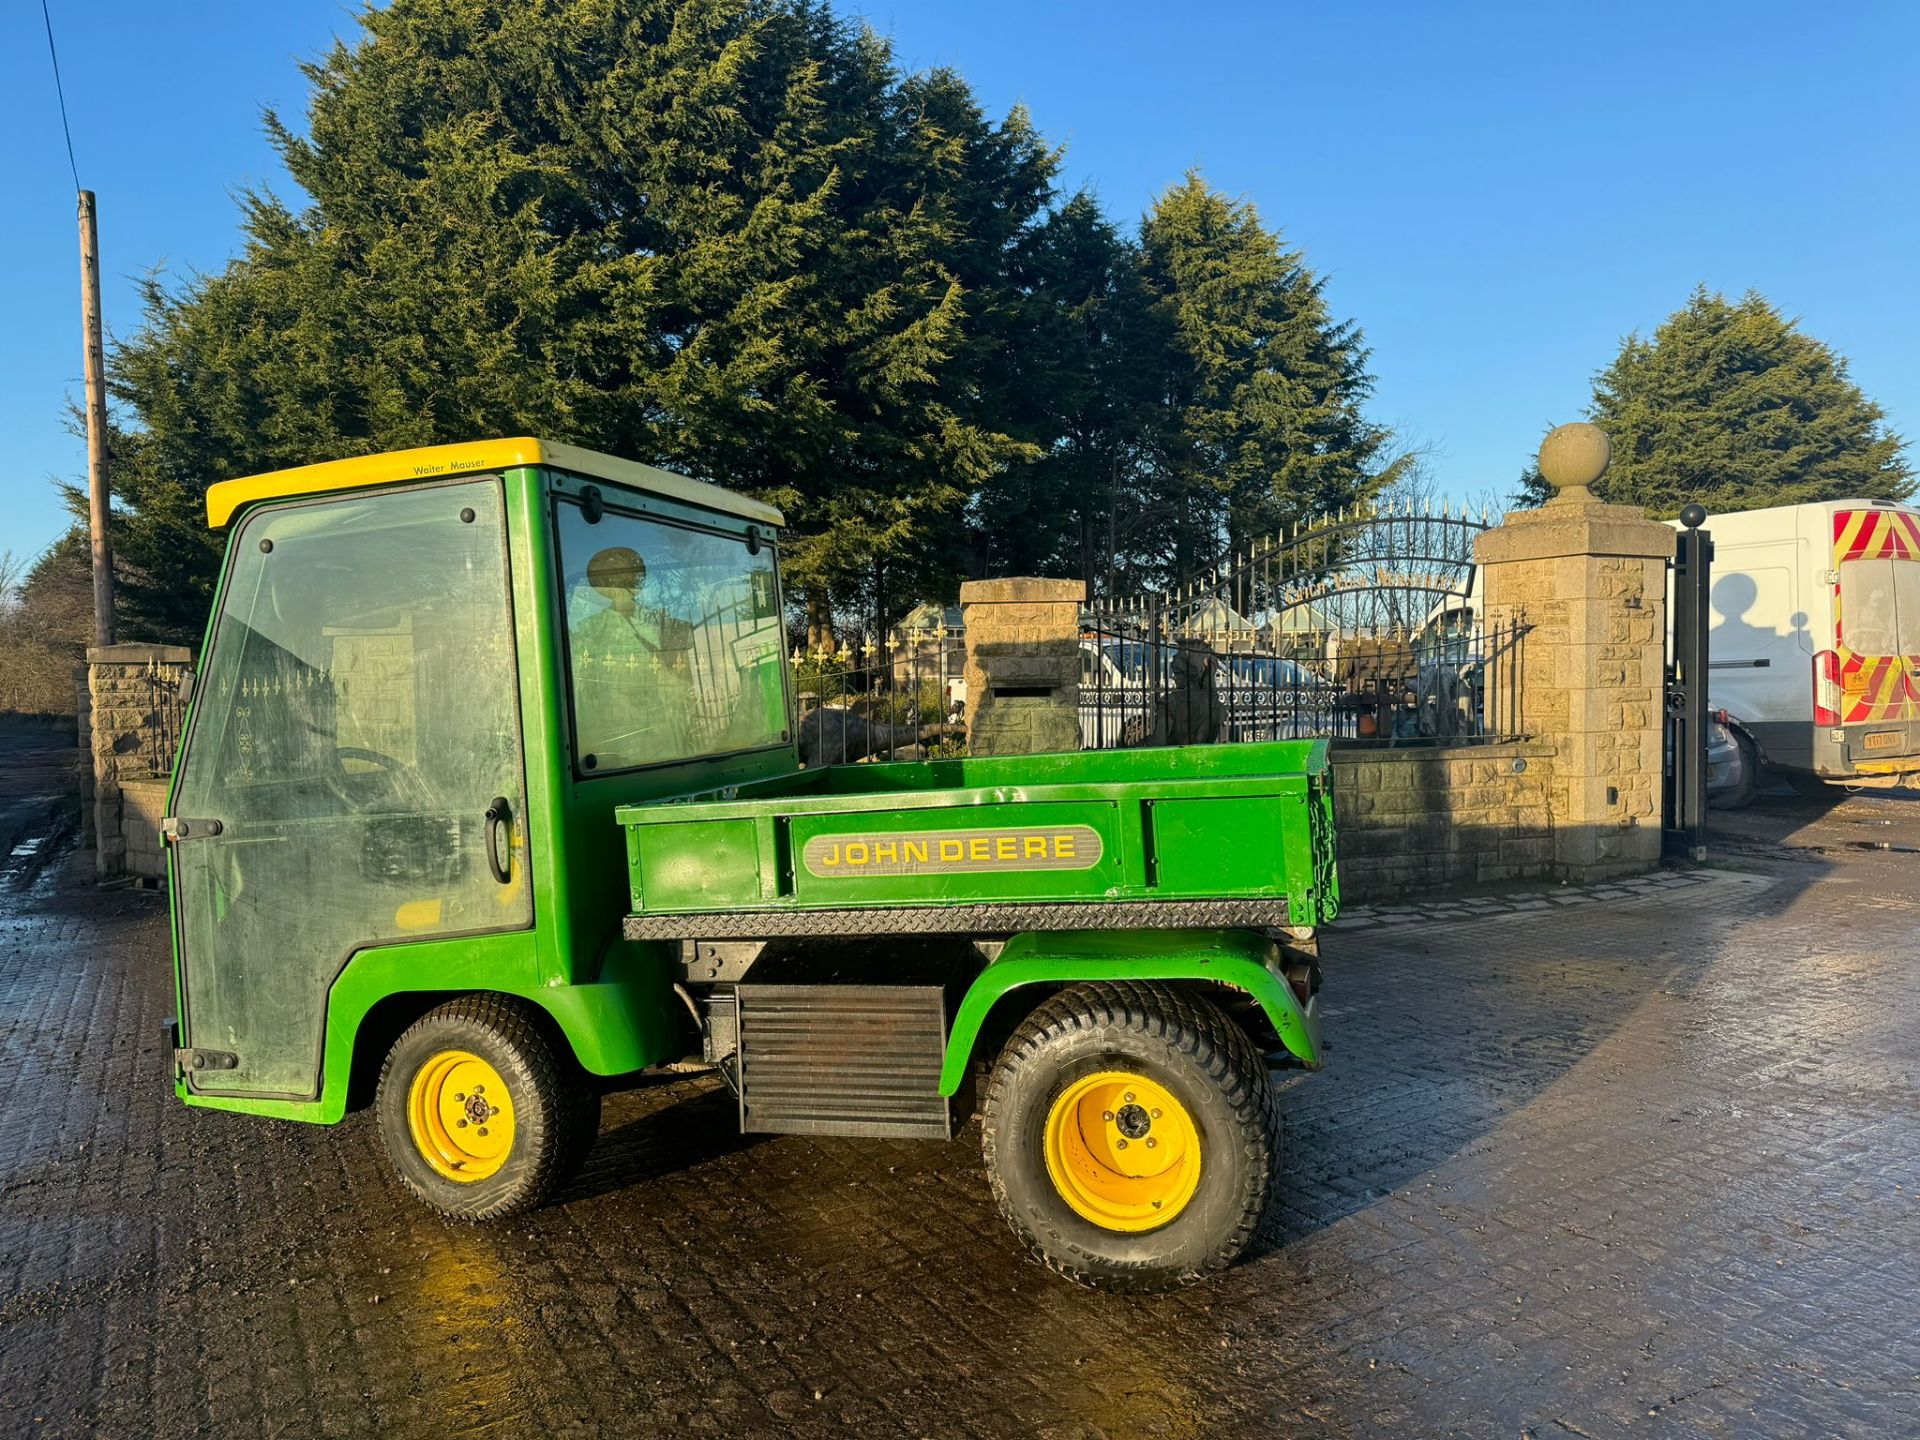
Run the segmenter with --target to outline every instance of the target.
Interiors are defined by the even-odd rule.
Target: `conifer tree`
[[[1224,545],[1239,544],[1302,518],[1351,504],[1394,478],[1381,464],[1389,433],[1366,420],[1361,408],[1372,387],[1362,338],[1355,324],[1333,321],[1324,302],[1323,281],[1261,221],[1251,204],[1231,200],[1193,172],[1159,198],[1141,225],[1141,263],[1144,288],[1172,338],[1161,390],[1170,411],[1143,487],[1146,507],[1163,520],[1163,575],[1178,584],[1216,560]]]
[[[1141,285],[1138,248],[1119,234],[1091,196],[1081,192],[1059,209],[1015,258],[1011,273],[1022,298],[1017,318],[1018,336],[1004,355],[1010,415],[1017,432],[1035,444],[1035,455],[986,482],[975,504],[974,567],[984,573],[1079,576],[1092,593],[1135,588],[1142,581],[1131,562],[1149,539],[1141,523],[1138,488],[1142,462],[1165,412],[1157,390],[1169,361],[1166,331]]]
[[[1698,501],[1712,513],[1843,498],[1898,500],[1914,494],[1914,472],[1901,438],[1886,426],[1884,412],[1851,380],[1845,358],[1802,331],[1755,291],[1734,303],[1702,286],[1648,338],[1629,334],[1612,364],[1596,376],[1588,418],[1606,431],[1613,445],[1613,461],[1597,492],[1607,501],[1644,506],[1654,517],[1672,518],[1687,504]],[[1522,473],[1520,502],[1537,506],[1552,495],[1535,469]]]
[[[270,115],[267,125],[304,199],[246,196],[243,252],[224,269],[175,289],[149,282],[142,329],[113,356],[114,395],[134,422],[116,436],[116,483],[128,509],[119,544],[140,575],[128,598],[150,633],[193,639],[204,617],[218,548],[200,517],[205,486],[231,475],[413,445],[530,431],[661,464],[769,498],[789,512],[791,582],[821,611],[835,591],[871,585],[890,567],[903,597],[939,581],[972,491],[1034,448],[1008,432],[998,369],[1018,307],[1004,277],[1007,258],[1046,217],[1057,160],[1019,110],[996,124],[951,71],[903,75],[883,40],[805,0],[398,0],[360,15],[365,34],[306,68],[312,91],[305,136]]]

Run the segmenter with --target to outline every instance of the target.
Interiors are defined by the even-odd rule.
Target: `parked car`
[[[1709,804],[1717,808],[1738,809],[1750,804],[1758,790],[1760,769],[1750,752],[1722,717],[1709,717],[1707,729],[1706,762],[1706,793]]]

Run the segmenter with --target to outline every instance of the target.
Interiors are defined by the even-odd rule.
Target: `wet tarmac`
[[[1920,798],[1872,796],[1820,804],[1773,796],[1725,822],[1707,878],[1679,888],[1335,934],[1327,947],[1328,1070],[1288,1086],[1289,1160],[1275,1236],[1216,1283],[1163,1298],[1122,1300],[1072,1288],[1021,1259],[980,1177],[977,1125],[952,1143],[742,1138],[712,1081],[684,1079],[611,1096],[594,1160],[558,1205],[494,1229],[445,1224],[411,1204],[388,1174],[367,1116],[330,1129],[185,1110],[171,1097],[161,1025],[173,1001],[161,898],[92,887],[51,818],[67,760],[55,735],[0,734],[0,1434],[79,1436],[895,1435],[945,1437],[1900,1435],[1920,1434],[1920,861],[1893,847],[1920,844]]]

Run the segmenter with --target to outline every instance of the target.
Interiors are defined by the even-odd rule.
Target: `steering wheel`
[[[335,747],[334,754],[336,766],[347,760],[359,760],[374,764],[386,771],[396,771],[402,768],[402,762],[384,753],[362,747],[349,747]]]
[[[327,786],[349,811],[364,808],[371,787],[366,782],[377,779],[382,790],[391,790],[393,782],[405,769],[402,762],[382,752],[358,746],[341,746],[333,749],[333,765],[326,777]],[[378,767],[377,775],[349,775],[343,765],[350,760],[366,762]]]

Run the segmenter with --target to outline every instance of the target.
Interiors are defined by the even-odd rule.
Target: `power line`
[[[41,1],[60,112],[70,168],[77,192],[81,187],[78,177],[59,66],[47,0]]]

